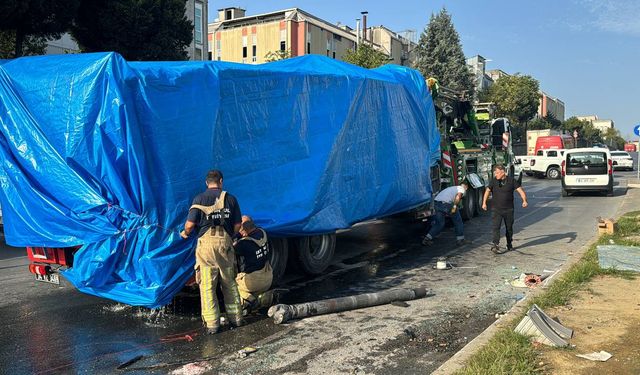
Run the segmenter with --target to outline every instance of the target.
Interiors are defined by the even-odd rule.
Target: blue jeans
[[[435,201],[435,214],[433,218],[432,225],[428,233],[431,238],[435,238],[443,229],[445,225],[445,221],[446,217],[450,217],[454,225],[456,240],[460,240],[464,238],[463,222],[459,211],[456,210],[455,214],[451,215],[450,212],[453,206],[453,203],[446,203],[439,201]]]

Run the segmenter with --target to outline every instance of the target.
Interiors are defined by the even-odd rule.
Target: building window
[[[311,54],[311,32],[309,29],[307,32],[307,54]],[[309,27],[310,29],[310,26]]]
[[[202,3],[197,2],[195,3],[194,20],[195,32],[194,39],[196,44],[203,44],[203,31],[202,18],[203,8]]]
[[[203,60],[202,51],[200,48],[195,48],[195,56],[194,60],[200,61]]]
[[[307,52],[305,53],[310,54],[311,54],[311,43],[309,42],[307,42]]]
[[[247,46],[244,46],[243,49],[242,55],[243,59],[246,59],[248,55]]]
[[[258,46],[254,45],[252,47],[252,62],[256,62],[257,60],[257,47]]]
[[[336,57],[336,53],[334,50],[333,55],[333,59],[337,58]]]
[[[286,43],[285,41],[281,41],[280,44],[280,51],[285,51],[286,49]]]
[[[210,50],[208,53],[208,60],[212,60],[213,58],[212,53]]]
[[[229,20],[232,19],[232,11],[230,10],[226,10],[226,13],[225,20]]]

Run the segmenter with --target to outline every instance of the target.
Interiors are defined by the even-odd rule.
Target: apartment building
[[[556,120],[564,121],[565,117],[565,105],[563,101],[557,98],[552,97],[540,90],[540,103],[538,109],[537,116],[543,118],[552,115]]]
[[[250,16],[246,16],[246,11],[241,8],[219,8],[217,21],[208,25],[208,36],[210,45],[209,54],[210,59],[243,63],[264,63],[268,54],[280,51],[289,53],[291,57],[299,56],[307,54],[318,54],[337,59],[342,59],[347,50],[354,49],[357,43],[356,35],[352,33],[350,28],[338,26],[325,21],[298,8],[294,8]]]
[[[187,48],[189,60],[193,61],[208,60],[208,40],[207,36],[208,14],[208,1],[204,0],[187,0],[186,5],[185,14],[189,20],[193,23],[194,27],[193,34],[193,39],[191,43]]]
[[[377,49],[388,55],[390,59],[389,63],[406,66],[412,66],[415,61],[415,48],[418,44],[404,36],[381,25],[367,28],[365,34],[368,40],[370,40]]]
[[[611,129],[615,127],[613,120],[607,119],[601,119],[596,115],[587,115],[585,116],[576,116],[579,120],[583,121],[587,121],[591,123],[594,127],[604,133],[607,129]]]
[[[492,79],[486,72],[486,64],[487,60],[481,55],[477,55],[470,58],[466,59],[466,64],[469,68],[474,77],[476,92],[479,92],[488,88],[492,85],[494,81]]]

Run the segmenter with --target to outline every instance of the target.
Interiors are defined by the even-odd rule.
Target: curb
[[[543,293],[553,283],[549,283],[543,287],[535,289],[526,294],[524,298],[516,303],[513,307],[481,333],[450,358],[432,373],[432,375],[441,375],[452,374],[464,368],[470,358],[489,342],[498,331],[511,325],[513,321],[526,313],[529,301],[533,298]],[[586,245],[581,248],[577,254],[576,252],[553,277],[557,279],[563,275],[575,264],[580,261],[588,249],[600,238],[596,233]],[[616,213],[616,217],[620,217],[625,211],[634,211],[624,207],[629,195],[626,195],[620,207]]]

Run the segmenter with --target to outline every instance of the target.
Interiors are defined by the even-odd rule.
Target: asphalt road
[[[455,248],[452,228],[446,229],[433,247],[425,248],[419,244],[425,224],[399,218],[376,221],[339,235],[334,263],[325,276],[312,278],[291,274],[284,280],[291,290],[284,302],[293,303],[383,290],[393,287],[427,287],[432,295],[423,299],[409,302],[409,308],[389,305],[299,320],[285,325],[275,325],[266,317],[252,316],[248,325],[213,336],[199,335],[198,299],[186,296],[173,309],[152,311],[134,308],[83,294],[68,286],[57,286],[36,282],[26,268],[28,262],[23,249],[0,247],[0,374],[47,373],[115,373],[117,365],[139,356],[143,356],[124,371],[130,373],[168,373],[175,370],[198,374],[202,368],[211,373],[312,373],[376,373],[381,374],[412,373],[421,374],[433,371],[495,320],[495,314],[506,311],[528,292],[504,283],[523,272],[541,273],[545,270],[556,271],[595,235],[595,216],[609,217],[638,205],[637,190],[627,190],[626,183],[637,172],[616,172],[615,196],[610,198],[594,194],[579,194],[566,198],[560,198],[560,181],[526,178],[523,184],[529,196],[530,208],[516,208],[515,251],[502,255],[495,255],[489,251],[489,213],[465,223],[465,235],[474,243],[460,248]],[[247,345],[259,346],[258,352],[239,360],[233,353]],[[444,271],[433,269],[436,259],[444,255],[455,268]]]

